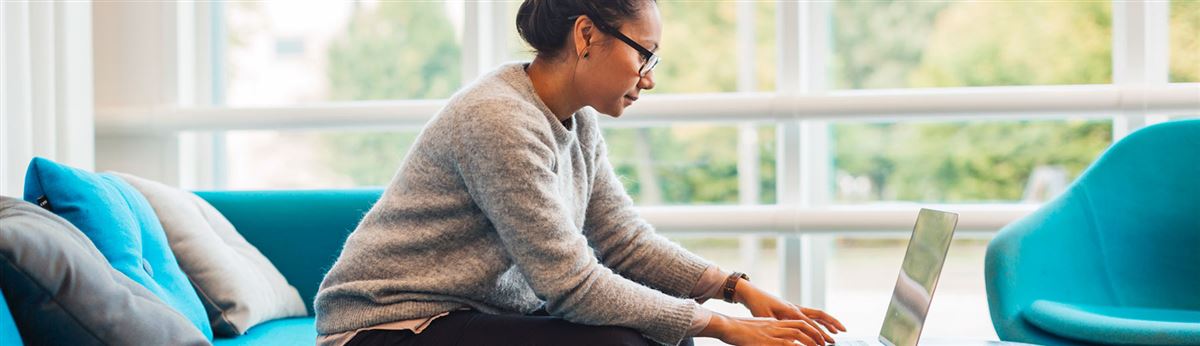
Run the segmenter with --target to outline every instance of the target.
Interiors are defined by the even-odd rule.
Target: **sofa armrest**
[[[382,189],[350,189],[346,190],[221,191],[199,191],[195,193],[210,203],[228,219],[241,234],[277,267],[291,285],[295,286],[311,314],[314,297],[325,274],[336,260],[347,237],[356,227],[363,216],[381,196]]]

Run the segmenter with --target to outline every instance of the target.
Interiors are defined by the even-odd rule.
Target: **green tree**
[[[1194,0],[1173,0],[1170,5],[1170,19],[1169,23],[1170,37],[1170,81],[1177,82],[1200,82],[1200,1]]]

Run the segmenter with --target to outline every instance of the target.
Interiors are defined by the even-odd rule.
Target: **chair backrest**
[[[989,245],[985,262],[986,287],[994,326],[1004,339],[1049,342],[1055,339],[1029,326],[1020,317],[1021,310],[1037,299],[1116,306],[1160,307],[1200,309],[1200,269],[1200,120],[1182,120],[1150,126],[1128,136],[1111,147],[1062,194],[1029,215],[1003,228]],[[1023,334],[1022,338],[1006,338],[1005,333]]]
[[[1102,253],[1101,259],[1111,282],[1115,303],[1121,306],[1200,309],[1200,192],[1200,119],[1162,123],[1136,131],[1114,145],[1081,177],[1075,189],[1082,190],[1094,221],[1092,225],[1096,244]]]
[[[244,237],[269,259],[299,292],[311,315],[313,311],[312,303],[325,273],[330,269],[340,252],[346,239],[366,213],[381,196],[382,189],[357,189],[353,190],[228,191],[205,191],[196,193],[211,204],[227,218]]]

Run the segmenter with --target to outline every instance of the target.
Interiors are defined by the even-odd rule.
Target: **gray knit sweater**
[[[457,93],[425,127],[383,195],[349,237],[336,263],[324,278],[315,301],[317,331],[321,334],[337,333],[394,321],[425,317],[466,307],[489,314],[526,314],[544,305],[549,313],[575,323],[630,327],[656,341],[678,344],[701,307],[687,298],[710,263],[658,235],[638,214],[611,167],[597,121],[598,113],[588,106],[573,115],[570,128],[559,121],[536,94],[522,63],[507,64]]]

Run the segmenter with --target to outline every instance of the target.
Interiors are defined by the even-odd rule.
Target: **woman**
[[[525,0],[517,14],[517,31],[538,52],[532,63],[507,64],[457,93],[425,128],[387,190],[348,239],[339,258],[325,278],[315,301],[320,345],[437,344],[602,344],[691,343],[690,337],[714,337],[733,344],[791,344],[822,345],[833,341],[821,328],[834,332],[846,329],[823,311],[798,307],[762,291],[739,273],[728,273],[658,235],[637,214],[610,165],[597,120],[601,113],[616,118],[646,90],[654,88],[653,73],[661,31],[658,9],[652,0]],[[757,318],[730,317],[709,311],[696,303],[714,297],[744,304]]]

